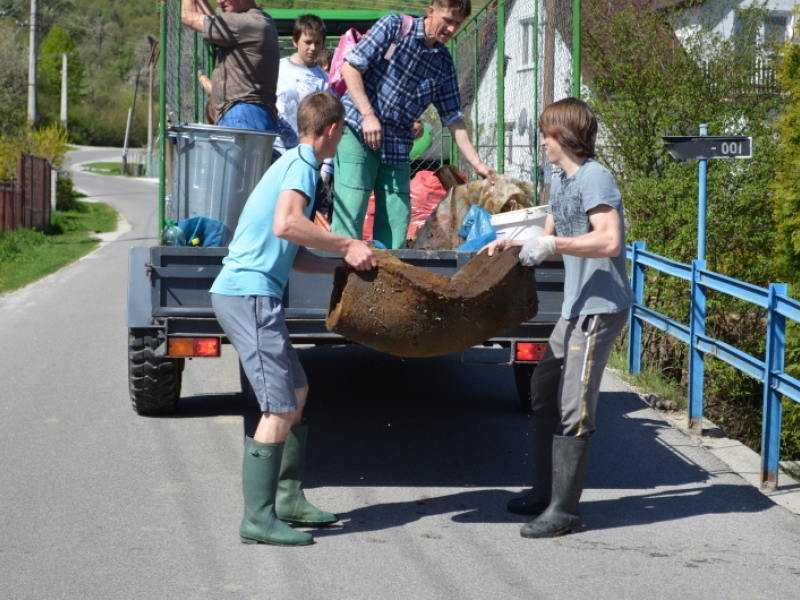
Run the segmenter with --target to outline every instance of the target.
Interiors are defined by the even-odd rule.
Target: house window
[[[786,12],[770,12],[765,16],[763,12],[756,10],[744,11],[737,13],[734,32],[739,44],[773,44],[785,42],[791,36],[791,14]]]
[[[763,25],[763,39],[768,43],[784,43],[787,39],[787,33],[789,26],[789,16],[784,14],[772,14],[765,19]]]
[[[520,60],[518,68],[523,69],[532,68],[535,62],[534,35],[534,24],[531,18],[520,20],[521,36],[522,47],[520,50]]]

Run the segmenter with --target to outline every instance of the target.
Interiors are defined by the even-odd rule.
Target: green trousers
[[[332,232],[355,239],[362,239],[364,223],[371,192],[375,192],[375,213],[372,237],[392,249],[405,248],[411,213],[410,194],[410,163],[392,165],[381,162],[381,150],[372,151],[364,148],[354,130],[348,126],[338,147],[334,162],[334,194]]]

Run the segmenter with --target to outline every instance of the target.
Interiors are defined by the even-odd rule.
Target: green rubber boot
[[[553,443],[553,480],[551,504],[537,519],[521,527],[521,536],[527,538],[544,538],[579,532],[584,525],[578,511],[579,501],[583,491],[589,456],[589,437],[555,436]]]
[[[307,433],[307,427],[301,425],[292,428],[285,443],[281,464],[276,505],[276,512],[280,520],[299,525],[314,526],[328,525],[337,522],[338,518],[335,514],[320,510],[314,506],[306,499],[302,488],[306,455]]]
[[[516,514],[531,515],[539,515],[546,510],[551,501],[553,461],[552,456],[554,435],[560,422],[560,417],[532,417],[533,448],[535,471],[535,484],[525,495],[510,499],[507,506],[509,511]]]
[[[313,536],[308,533],[295,530],[279,519],[275,511],[275,500],[277,492],[279,468],[284,447],[284,443],[262,444],[247,436],[245,443],[243,470],[244,515],[240,528],[241,541],[250,544],[262,543],[283,546],[294,546],[307,545],[313,543]]]

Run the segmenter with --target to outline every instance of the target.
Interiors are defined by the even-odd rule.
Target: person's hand
[[[519,241],[512,240],[505,238],[500,238],[491,242],[482,248],[478,253],[487,252],[488,256],[493,256],[495,252],[500,252],[513,246],[520,245]]]
[[[383,139],[382,127],[380,122],[373,112],[364,117],[362,125],[362,133],[365,144],[370,150],[376,150],[381,147]]]
[[[494,185],[497,172],[494,168],[489,166],[482,162],[479,162],[474,168],[477,174],[482,177],[488,180],[491,185]]]
[[[357,270],[364,271],[377,267],[377,261],[372,250],[367,243],[360,240],[351,239],[348,244],[344,258],[345,262]]]
[[[411,132],[415,140],[420,138],[423,134],[424,130],[424,126],[422,122],[418,121],[415,121],[411,128]]]
[[[519,256],[520,263],[524,266],[530,267],[539,265],[547,258],[555,253],[555,236],[537,236],[526,240],[523,244]]]

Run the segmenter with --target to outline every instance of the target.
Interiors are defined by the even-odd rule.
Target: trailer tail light
[[[547,343],[537,343],[524,342],[520,343],[517,343],[515,349],[515,361],[540,361],[543,356],[547,346]]]
[[[216,357],[220,356],[220,342],[218,338],[180,338],[176,337],[169,339],[168,346],[168,355],[172,357]]]

